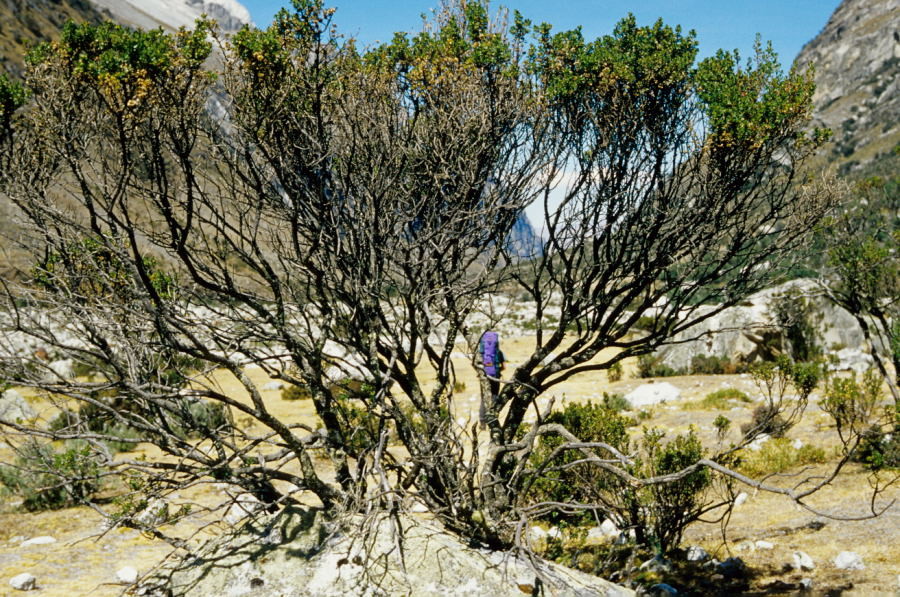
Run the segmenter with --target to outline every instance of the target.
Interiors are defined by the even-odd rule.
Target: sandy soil
[[[900,507],[895,507],[878,519],[859,522],[834,521],[800,509],[775,495],[751,492],[748,501],[734,511],[724,542],[720,525],[698,524],[689,529],[684,545],[701,545],[721,559],[733,555],[741,557],[755,570],[754,594],[779,594],[777,581],[791,582],[810,577],[816,594],[900,595]],[[0,503],[0,595],[14,594],[7,579],[26,571],[36,575],[42,597],[61,597],[118,595],[124,588],[116,582],[116,570],[129,564],[144,573],[171,550],[166,544],[132,530],[115,530],[99,538],[102,516],[85,507],[30,514],[19,511],[9,495],[6,503]],[[718,389],[734,386],[752,397],[760,395],[748,375],[690,376],[664,379],[682,390],[679,400],[649,408],[651,416],[644,424],[664,428],[672,433],[683,432],[693,425],[707,445],[715,442],[713,419],[723,411],[686,410],[683,405]],[[870,475],[858,467],[851,467],[832,487],[816,496],[812,503],[817,508],[845,517],[866,512]],[[604,372],[581,375],[563,383],[552,393],[558,407],[572,401],[600,400],[605,392],[624,394],[649,380],[633,379],[633,364],[627,362],[625,380],[610,384]],[[182,501],[194,503],[195,513],[175,529],[163,527],[162,531],[183,536],[195,533],[196,541],[215,531],[215,521],[222,516],[204,510],[223,502],[222,487],[211,484],[183,492]],[[454,416],[468,428],[477,416],[478,381],[463,355],[455,361],[458,379],[465,387],[454,396]],[[812,404],[800,425],[791,430],[789,438],[816,445],[833,454],[837,442],[824,414]],[[317,424],[310,401],[283,401],[277,389],[262,392],[273,414],[289,422]],[[533,345],[533,337],[503,338],[503,348],[512,369],[524,358]],[[842,550],[855,550],[865,560],[865,570],[838,571],[830,561]],[[795,572],[787,566],[796,550],[807,552],[817,564],[812,572]],[[732,441],[736,440],[740,423],[749,420],[753,405],[739,405],[724,413],[733,421]],[[224,374],[216,378],[221,387],[237,398],[245,395],[236,380]],[[21,547],[22,540],[47,534],[58,539],[55,544]],[[260,369],[249,369],[248,374],[259,386],[268,381]],[[900,496],[896,488],[880,498],[880,505]],[[773,549],[758,549],[753,542],[763,539],[774,544]],[[10,457],[9,451],[0,448],[0,462]],[[141,451],[151,459],[157,454],[149,447]]]

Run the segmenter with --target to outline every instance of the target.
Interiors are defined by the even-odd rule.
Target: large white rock
[[[277,380],[272,381],[268,382],[262,386],[262,390],[266,391],[279,390],[284,387],[284,383]]]
[[[160,499],[153,499],[148,504],[146,508],[135,517],[135,521],[142,525],[151,526],[157,526],[164,523],[168,520],[169,512],[168,503]]]
[[[24,421],[35,418],[38,415],[24,397],[18,392],[12,389],[3,392],[2,396],[0,396],[0,420],[4,420],[12,422],[19,420]]]
[[[36,587],[36,578],[29,573],[22,573],[10,579],[9,583],[14,589],[24,591],[34,590]]]
[[[662,347],[656,353],[665,365],[682,370],[688,369],[694,356],[702,355],[722,357],[732,360],[752,360],[768,351],[765,343],[780,336],[774,311],[774,305],[779,298],[791,293],[801,294],[818,316],[813,318],[823,347],[839,345],[848,349],[843,360],[839,356],[840,368],[855,369],[861,367],[868,355],[860,356],[867,345],[861,328],[851,314],[829,301],[815,282],[803,278],[755,293],[740,305],[726,309],[693,327],[673,337],[673,343]],[[709,313],[713,307],[701,307],[697,314]]]
[[[653,405],[676,399],[680,397],[680,390],[673,385],[667,382],[658,382],[660,383],[644,384],[639,386],[626,395],[625,398],[633,408],[639,408]]]
[[[291,507],[278,514],[251,519],[237,533],[208,542],[191,558],[174,564],[153,579],[142,581],[139,591],[148,596],[162,595],[200,597],[251,595],[258,597],[301,595],[312,597],[346,597],[350,595],[414,595],[418,597],[471,596],[521,597],[542,587],[546,594],[562,597],[591,596],[631,596],[634,592],[593,576],[552,563],[539,560],[533,562],[506,552],[496,552],[468,546],[435,524],[403,516],[398,526],[394,517],[383,517],[373,521],[368,533],[362,534],[358,528],[333,527],[317,511]],[[279,529],[282,543],[275,546],[264,541],[273,528]],[[534,565],[540,566],[540,582],[535,572]]]
[[[793,565],[795,569],[809,571],[815,569],[815,564],[811,557],[803,551],[796,551],[793,555]]]
[[[138,575],[137,569],[131,566],[126,566],[116,571],[116,576],[119,582],[126,584],[133,584],[137,581]]]
[[[263,509],[264,505],[260,500],[250,493],[243,493],[236,497],[234,503],[230,506],[225,518],[225,522],[232,525],[237,523],[249,516]]]
[[[842,551],[834,558],[833,562],[836,568],[844,570],[863,570],[865,566],[860,555],[851,551]]]
[[[51,544],[56,542],[55,538],[51,536],[39,536],[26,540],[21,543],[21,546],[26,547],[24,546],[42,545]]]

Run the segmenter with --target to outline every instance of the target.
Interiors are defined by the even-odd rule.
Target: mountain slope
[[[39,42],[57,39],[64,23],[70,21],[100,23],[107,17],[87,0],[5,0],[0,3],[0,72],[7,72],[17,77],[21,77],[24,56],[28,48]]]
[[[835,137],[819,158],[823,161],[836,163],[842,172],[847,173],[888,156],[900,141],[900,0],[844,0],[835,11],[821,33],[804,46],[794,64],[803,68],[811,62],[815,67],[816,92],[814,98],[814,123],[832,129]]]
[[[251,17],[248,9],[235,0],[92,0],[93,4],[108,11],[117,22],[144,28],[162,27],[169,30],[176,30],[182,26],[191,27],[195,20],[203,14],[216,19],[223,31],[234,31],[251,22]]]

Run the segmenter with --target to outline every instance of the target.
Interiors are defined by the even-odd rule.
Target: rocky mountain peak
[[[816,85],[814,120],[816,125],[831,128],[834,133],[833,143],[827,149],[826,159],[839,163],[845,172],[890,153],[900,141],[900,28],[900,0],[843,0],[820,34],[804,46],[794,64],[798,67],[814,64]]]
[[[235,31],[244,25],[252,22],[249,10],[236,0],[91,0],[94,5],[109,12],[116,21],[144,28],[162,27],[171,30],[176,30],[181,26],[191,27],[196,19],[204,14],[215,19],[223,31]]]

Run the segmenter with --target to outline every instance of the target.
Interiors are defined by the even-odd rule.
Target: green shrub
[[[14,465],[0,465],[0,483],[10,491],[23,498],[23,507],[29,511],[56,509],[80,503],[95,493],[100,487],[100,468],[95,455],[90,446],[82,442],[68,442],[63,450],[58,452],[49,444],[40,444],[32,440],[20,449]]]
[[[466,384],[463,382],[458,380],[453,382],[453,392],[456,393],[461,393],[465,391],[466,389]]]
[[[610,366],[607,370],[607,378],[610,383],[615,383],[619,381],[623,378],[624,373],[623,366],[621,361],[617,361]]]
[[[651,354],[645,354],[638,357],[638,376],[642,378],[665,377],[681,375],[682,373],[663,363],[661,357]]]
[[[900,423],[893,427],[892,433],[886,433],[879,425],[873,425],[862,435],[860,444],[854,456],[855,461],[863,463],[873,470],[890,469],[900,468]]]
[[[861,434],[869,427],[871,418],[876,406],[882,398],[882,379],[876,370],[870,369],[864,373],[861,381],[857,381],[856,374],[852,372],[849,377],[839,377],[829,376],[826,380],[824,397],[820,402],[821,408],[833,418],[838,432],[843,441],[848,441],[857,434]]]
[[[308,387],[304,385],[285,385],[281,391],[281,399],[290,401],[299,400],[307,400],[312,398],[311,392],[310,392]]]
[[[739,460],[738,471],[752,478],[759,478],[770,474],[784,472],[800,466],[812,464],[820,464],[826,462],[826,455],[824,450],[810,445],[804,445],[797,449],[790,440],[783,438],[768,440],[756,451],[744,450]]]
[[[770,405],[760,405],[753,411],[751,421],[741,425],[741,431],[745,437],[749,437],[753,435],[767,434],[775,438],[779,438],[783,437],[792,424],[781,416],[780,411],[777,407]]]
[[[625,399],[623,395],[616,393],[610,394],[604,391],[602,401],[602,405],[609,410],[616,412],[626,411],[631,409],[631,404]]]
[[[747,368],[745,364],[740,362],[734,362],[725,357],[702,355],[696,355],[692,357],[689,370],[692,375],[713,375],[743,373]]]
[[[585,459],[584,451],[569,449],[553,455],[567,440],[553,432],[541,436],[530,458],[532,476],[525,490],[525,500],[530,504],[545,503],[603,504],[595,509],[552,509],[542,518],[555,524],[572,525],[592,524],[607,516],[621,528],[634,528],[638,544],[665,551],[677,546],[686,527],[700,516],[705,502],[704,496],[711,479],[709,470],[701,468],[674,482],[640,487],[632,486],[620,477],[590,462],[576,462]],[[576,403],[550,415],[546,422],[561,424],[582,442],[603,442],[623,453],[634,456],[630,464],[617,464],[634,476],[643,478],[675,472],[697,462],[703,455],[702,446],[693,432],[679,436],[668,442],[663,442],[664,435],[661,431],[649,430],[634,445],[630,440],[627,431],[630,421],[619,413],[602,405]],[[614,456],[604,449],[591,450],[600,458],[608,460]]]
[[[687,410],[726,410],[732,408],[735,401],[746,403],[751,402],[751,399],[743,392],[735,388],[724,388],[708,394],[702,400],[685,403],[682,407]]]

